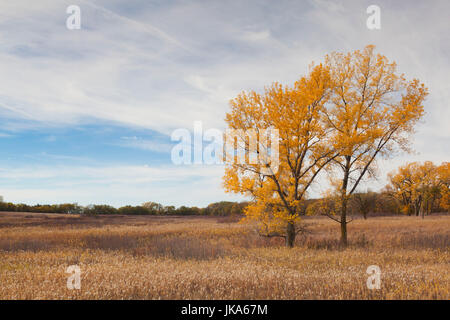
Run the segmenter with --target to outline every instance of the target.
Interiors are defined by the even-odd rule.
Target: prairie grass
[[[201,217],[108,216],[90,217],[43,214],[0,213],[0,299],[450,299],[450,217],[445,215],[422,218],[410,217],[385,217],[355,220],[349,226],[349,248],[340,248],[338,237],[339,227],[335,222],[324,218],[305,218],[311,233],[297,238],[295,249],[284,248],[282,239],[260,238],[251,226],[235,223],[236,219]],[[65,273],[67,266],[75,264],[81,267],[81,290],[68,290],[66,284],[69,274]],[[378,265],[381,269],[381,290],[368,290],[366,283],[367,279],[366,268],[371,265]]]

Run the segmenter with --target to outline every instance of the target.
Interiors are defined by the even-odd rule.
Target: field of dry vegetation
[[[304,220],[312,233],[298,238],[294,249],[284,249],[282,239],[268,239],[259,237],[250,226],[233,222],[228,218],[194,217],[116,216],[86,217],[51,214],[0,213],[0,299],[450,299],[450,215],[420,217],[384,217],[353,221],[349,226],[349,248],[341,249],[338,244],[339,226],[327,218],[308,218]],[[369,265],[378,265],[381,269],[381,290],[369,290],[366,285],[367,277],[366,270]],[[79,265],[81,269],[81,290],[69,290],[66,286],[68,275],[65,269],[70,265]]]

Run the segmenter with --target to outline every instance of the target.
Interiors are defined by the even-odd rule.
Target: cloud
[[[138,128],[161,133],[161,138],[121,139],[117,144],[127,148],[168,152],[170,145],[166,139],[176,127],[191,129],[194,121],[201,120],[205,131],[210,128],[223,129],[229,100],[243,90],[260,90],[275,81],[290,84],[306,73],[311,62],[320,62],[325,54],[335,50],[346,51],[363,48],[366,44],[375,44],[379,52],[398,63],[399,70],[409,78],[417,77],[429,87],[430,93],[425,105],[426,113],[424,123],[417,127],[414,147],[419,154],[399,157],[389,161],[380,161],[380,172],[388,172],[401,162],[430,159],[439,162],[448,160],[450,102],[450,84],[448,80],[450,47],[449,20],[450,2],[434,1],[432,7],[425,1],[396,2],[378,1],[381,11],[381,30],[366,29],[367,8],[371,3],[364,1],[280,1],[275,4],[271,1],[209,1],[205,2],[181,1],[151,3],[102,0],[79,2],[82,12],[82,29],[69,31],[65,28],[66,10],[71,1],[42,0],[32,2],[0,1],[0,117],[5,135],[27,130],[54,127],[72,128],[89,123],[110,123],[132,129]],[[197,181],[198,190],[214,190],[216,199],[224,196],[220,188],[210,188],[206,178]],[[38,169],[39,174],[64,173],[63,169],[50,168]],[[9,186],[28,199],[18,186],[25,186],[27,179]],[[191,176],[188,168],[174,177],[174,182]],[[76,167],[75,172],[92,180],[89,170]],[[144,176],[125,175],[122,182],[125,186],[127,178],[130,183]],[[205,170],[212,180],[221,178],[219,172]],[[196,193],[191,201],[201,203],[206,196]],[[69,185],[76,177],[67,173],[65,180]],[[180,189],[166,187],[167,194]],[[156,173],[145,169],[141,175]],[[166,200],[170,196],[156,192]],[[88,195],[81,187],[77,192]],[[128,193],[127,188],[123,187],[121,192]]]
[[[262,41],[270,39],[271,36],[270,31],[266,30],[262,30],[264,31],[247,31],[242,34],[242,39],[246,41]]]
[[[153,36],[160,38],[166,42],[173,44],[180,48],[190,51],[190,49],[188,48],[179,41],[168,34],[162,30],[152,25],[147,22],[146,23],[142,23],[138,21],[112,11],[108,9],[103,6],[97,5],[90,1],[82,0],[82,3],[99,10],[111,17],[120,20],[126,24],[136,28],[141,32],[147,33]]]
[[[0,138],[8,138],[14,136],[8,133],[1,133],[0,131]]]
[[[131,148],[137,148],[137,149],[153,151],[163,153],[170,153],[170,152],[174,145],[169,143],[164,143],[157,140],[153,140],[145,139],[135,136],[129,137],[121,137],[121,141],[116,144],[119,146]]]
[[[31,204],[45,202],[50,203],[77,202],[83,205],[94,203],[107,203],[119,206],[130,204],[136,205],[150,200],[155,201],[168,205],[200,205],[205,206],[210,203],[224,198],[221,192],[221,177],[224,168],[220,166],[163,166],[159,167],[143,166],[119,165],[117,166],[94,167],[80,166],[26,166],[18,168],[6,167],[0,168],[0,178],[3,182],[0,193],[7,201],[27,203]],[[225,198],[237,200],[239,197],[229,195]]]

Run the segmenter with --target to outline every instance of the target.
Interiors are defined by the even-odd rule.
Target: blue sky
[[[417,77],[429,87],[430,95],[425,105],[427,113],[415,136],[413,155],[400,155],[392,160],[379,162],[380,179],[369,183],[374,190],[385,185],[385,172],[407,161],[431,160],[438,163],[449,160],[450,85],[449,81],[450,32],[448,16],[450,4],[446,1],[400,1],[132,1],[19,0],[0,2],[0,146],[0,193],[8,201],[30,203],[77,202],[81,204],[106,203],[116,206],[154,201],[169,205],[206,205],[213,201],[242,199],[224,193],[221,187],[222,166],[175,166],[170,162],[171,132],[179,127],[192,130],[194,121],[202,121],[204,129],[213,128],[223,129],[229,100],[243,90],[259,90],[274,81],[290,84],[305,73],[311,61],[320,62],[326,53],[359,49],[374,43],[379,51],[395,61],[408,78]],[[375,3],[381,7],[381,30],[368,30],[366,7]],[[78,5],[81,9],[81,30],[68,30],[66,26],[68,5]],[[319,195],[327,186],[320,182],[311,192]]]

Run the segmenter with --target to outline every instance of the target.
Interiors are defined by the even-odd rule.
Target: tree
[[[439,182],[440,194],[440,207],[445,210],[449,211],[450,209],[450,162],[444,162],[438,167],[437,168],[437,178]]]
[[[325,192],[322,198],[318,199],[309,205],[307,209],[307,215],[321,215],[326,216],[335,221],[339,222],[336,217],[341,211],[341,202],[339,199],[339,194],[334,191],[336,190],[330,189]]]
[[[337,190],[340,195],[340,208],[341,244],[347,246],[347,208],[349,199],[364,177],[375,175],[375,161],[378,156],[389,157],[398,149],[409,152],[409,138],[414,129],[415,124],[420,120],[424,113],[422,104],[427,94],[427,89],[416,79],[408,82],[403,75],[396,74],[396,64],[388,61],[386,57],[374,52],[374,46],[369,45],[362,51],[357,50],[351,53],[336,53],[326,56],[325,66],[330,70],[333,89],[331,93],[329,102],[324,109],[328,127],[333,129],[330,140],[334,142],[334,149],[342,150],[339,156],[333,159],[332,165],[329,169],[334,178],[338,180]]]
[[[94,216],[99,215],[118,214],[118,210],[114,207],[107,205],[89,205],[84,208],[82,213],[85,215],[90,215]]]
[[[354,193],[352,196],[350,200],[351,205],[353,205],[357,211],[363,215],[364,219],[367,219],[368,214],[373,211],[375,210],[376,206],[377,197],[377,193],[376,193],[369,190],[367,192],[363,193],[364,192]]]
[[[169,215],[174,214],[176,213],[176,209],[175,206],[164,206],[163,208],[163,212],[164,214],[168,214]]]
[[[404,166],[400,166],[396,171],[388,174],[389,184],[386,189],[390,191],[395,198],[402,204],[402,211],[409,215],[413,214],[417,216],[421,214],[423,219],[425,213],[430,214],[440,198],[440,204],[444,209],[448,209],[445,203],[448,199],[449,181],[449,166],[447,162],[438,167],[434,165],[431,161],[427,161],[422,164],[416,162],[408,163]]]
[[[424,218],[425,212],[428,216],[432,212],[435,205],[437,199],[439,198],[440,190],[437,167],[430,161],[426,161],[423,165],[419,166],[419,170],[418,174],[421,180],[418,183],[418,188],[417,193],[421,194],[422,200],[422,207],[419,209],[422,214],[422,218]]]
[[[329,130],[325,127],[322,115],[324,106],[330,91],[330,76],[328,68],[322,65],[312,66],[309,74],[301,78],[291,87],[275,83],[262,94],[254,92],[243,92],[230,102],[231,110],[226,116],[226,121],[236,138],[236,148],[233,144],[233,154],[246,154],[247,163],[239,163],[236,156],[227,158],[224,180],[225,191],[245,194],[253,198],[245,210],[246,220],[256,221],[260,235],[268,237],[283,237],[287,247],[293,247],[296,235],[304,229],[299,225],[301,205],[306,197],[309,188],[318,174],[336,155],[329,138]],[[269,147],[263,143],[264,130],[274,129],[278,129],[278,139]],[[275,152],[275,145],[279,145],[276,171],[267,156],[269,152]],[[256,146],[252,144],[247,135],[252,129],[258,138]],[[253,164],[249,159],[256,154],[259,162]]]
[[[401,208],[399,204],[399,203],[391,191],[387,188],[383,190],[377,195],[376,208],[375,210],[377,214],[383,214],[381,215],[390,214],[401,214]]]
[[[243,211],[243,210],[247,204],[245,202],[237,203],[239,202],[222,201],[221,202],[217,202],[209,204],[204,210],[204,214],[206,215],[215,216],[224,216],[241,215]]]
[[[146,202],[142,204],[142,206],[150,211],[150,214],[163,214],[164,212],[164,206],[158,203],[154,202]]]

